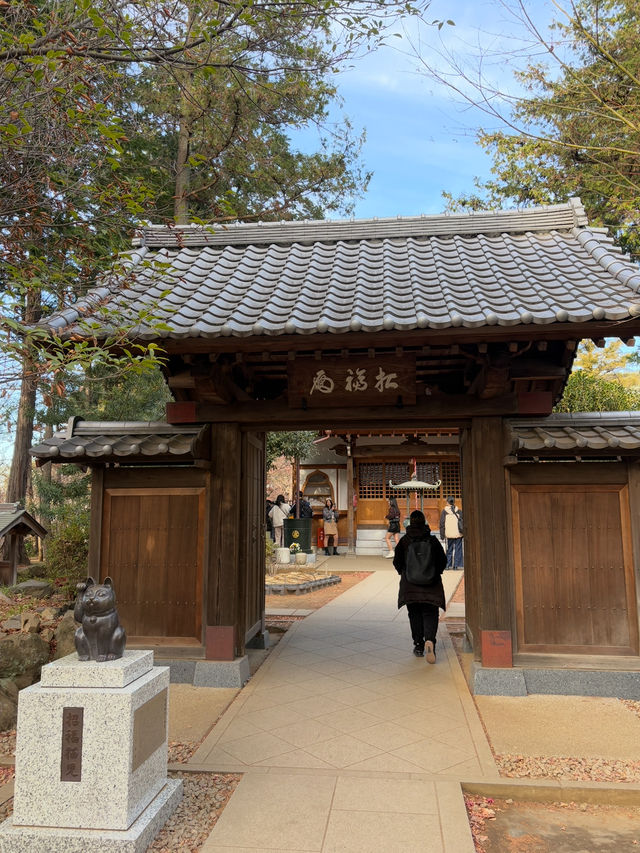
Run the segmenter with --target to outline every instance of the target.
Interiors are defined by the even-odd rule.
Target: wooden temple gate
[[[149,227],[141,232],[132,269],[113,291],[111,307],[135,315],[145,297],[157,299],[156,312],[172,331],[143,330],[143,338],[157,340],[167,353],[165,372],[176,401],[167,405],[167,425],[136,425],[141,441],[130,441],[133,425],[119,425],[125,451],[106,444],[101,426],[76,424],[33,451],[43,460],[73,456],[96,470],[91,558],[95,573],[114,573],[130,632],[154,647],[171,646],[172,653],[225,661],[239,655],[264,626],[264,435],[268,430],[328,428],[343,436],[400,430],[427,443],[430,434],[450,430],[459,436],[461,492],[465,510],[466,620],[476,659],[487,667],[510,667],[537,655],[598,655],[638,661],[638,533],[631,521],[640,509],[634,462],[640,444],[577,440],[575,424],[562,428],[573,449],[559,451],[550,437],[538,452],[531,450],[563,389],[580,338],[600,340],[609,334],[628,338],[640,330],[635,301],[640,275],[600,232],[590,230],[578,201],[537,210],[385,221],[243,225],[228,229]],[[81,306],[43,321],[60,335],[80,334]],[[361,475],[374,456],[355,461],[347,452],[349,488],[362,488]],[[145,589],[160,579],[161,593],[144,600]],[[517,424],[538,422],[531,439]],[[83,429],[92,441],[78,442]]]

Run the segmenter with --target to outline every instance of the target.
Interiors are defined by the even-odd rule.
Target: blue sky
[[[523,64],[513,52],[521,43],[513,40],[521,28],[511,19],[499,0],[455,1],[433,0],[427,16],[431,19],[454,19],[455,27],[411,29],[404,39],[389,38],[390,45],[354,63],[353,68],[340,74],[337,80],[345,111],[356,128],[365,128],[368,136],[362,153],[365,167],[374,172],[366,197],[356,202],[356,218],[410,216],[442,212],[444,204],[441,194],[444,189],[456,195],[474,188],[474,177],[489,177],[490,159],[475,143],[475,128],[490,125],[489,118],[461,103],[452,91],[430,79],[424,72],[410,42],[420,39],[420,52],[427,60],[441,64],[436,55],[444,47],[462,55],[480,50],[486,53],[486,71],[497,78],[501,86],[513,88],[515,84],[504,55],[511,52],[513,64]],[[548,0],[525,0],[526,7],[541,25],[551,19],[551,6]],[[492,60],[493,53],[502,55],[498,63]]]

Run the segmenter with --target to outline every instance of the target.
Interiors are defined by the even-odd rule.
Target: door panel
[[[517,613],[519,650],[564,653],[619,654],[636,654],[638,649],[638,630],[631,548],[628,532],[628,489],[624,486],[513,486],[512,493],[514,527]]]
[[[104,497],[101,568],[103,576],[109,575],[113,579],[122,623],[130,637],[188,637],[201,641],[201,626],[204,518],[204,488],[177,488],[173,489],[106,489]]]

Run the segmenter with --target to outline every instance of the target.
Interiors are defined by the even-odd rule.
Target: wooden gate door
[[[101,565],[103,576],[110,575],[114,582],[121,620],[129,638],[162,638],[164,644],[173,640],[202,642],[202,591],[204,536],[204,488],[155,488],[121,489],[105,489],[104,498]]]
[[[638,621],[632,559],[628,489],[625,485],[584,486],[518,485],[512,487],[518,651],[574,654],[633,655],[638,653]]]

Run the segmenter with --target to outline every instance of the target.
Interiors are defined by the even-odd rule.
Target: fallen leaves
[[[543,778],[603,782],[640,782],[640,761],[630,761],[608,758],[561,757],[514,755],[495,755],[495,761],[502,776],[513,778]]]

